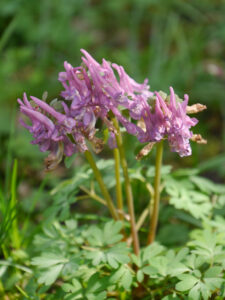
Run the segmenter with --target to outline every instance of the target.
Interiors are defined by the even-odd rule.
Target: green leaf
[[[186,247],[182,248],[177,254],[175,259],[177,260],[175,261],[180,261],[184,259],[185,259],[189,252],[189,249]]]
[[[164,165],[163,167],[162,165],[161,171],[161,175],[163,176],[171,173],[172,167],[171,165]],[[147,177],[154,177],[155,175],[155,168],[154,166],[150,166],[147,171],[146,174]]]
[[[215,266],[210,268],[205,272],[204,277],[205,278],[211,278],[216,277],[220,275],[223,269],[224,268],[217,266]]]
[[[200,284],[196,284],[189,292],[188,296],[190,300],[199,300],[200,298],[201,293],[200,292]]]
[[[212,207],[209,196],[208,196],[203,193],[195,191],[190,188],[186,188],[185,184],[187,183],[184,181],[175,181],[171,180],[167,182],[165,182],[166,186],[167,193],[171,196],[170,201],[169,199],[170,204],[174,205],[177,209],[183,209],[187,211],[196,218],[204,218],[209,216],[212,210]]]
[[[47,268],[60,263],[67,263],[69,260],[59,255],[52,253],[42,253],[42,256],[36,257],[32,259],[31,264],[38,266],[40,268]]]
[[[204,281],[208,289],[212,292],[217,289],[220,289],[222,284],[223,282],[224,284],[225,280],[222,278],[204,278]]]
[[[64,161],[66,168],[70,168],[72,165],[77,155],[77,153],[74,153],[74,154],[70,156],[65,158]]]
[[[187,274],[182,274],[184,275],[180,275],[178,278],[182,280],[176,284],[175,288],[179,291],[186,291],[192,288],[199,280],[199,279],[191,275]]]
[[[112,247],[107,250],[107,258],[109,254],[111,259],[112,258],[113,258],[118,262],[122,264],[125,264],[129,262],[130,260],[129,255],[128,257],[129,251],[129,247],[128,249],[126,243],[120,243]]]
[[[132,277],[131,273],[129,269],[126,269],[123,274],[122,278],[121,279],[121,285],[125,290],[129,290],[131,286],[132,282]]]
[[[150,276],[158,277],[173,276],[177,276],[187,271],[189,271],[189,268],[185,265],[183,261],[185,261],[189,250],[186,248],[181,249],[177,254],[174,250],[170,250],[165,253],[162,255],[161,251],[165,248],[152,248],[156,251],[152,251],[152,255],[156,254],[156,256],[154,256],[150,259],[148,260],[149,266],[145,266],[142,270],[144,273],[149,275]],[[151,248],[148,247],[148,253]]]
[[[199,173],[199,170],[198,169],[190,168],[183,168],[185,169],[180,168],[179,169],[174,171],[173,174],[173,176],[180,177],[187,177],[193,175],[195,175]]]
[[[112,253],[107,253],[106,257],[107,255],[107,260],[110,266],[115,269],[118,267],[118,263],[116,259],[115,258],[114,254]]]
[[[163,252],[164,248],[164,247],[159,244],[155,242],[155,243],[152,244],[144,249],[143,254],[143,261],[147,261],[151,263],[152,259],[157,256],[161,253]]]
[[[74,278],[72,281],[72,284],[70,284],[66,283],[62,285],[63,290],[68,293],[71,292],[69,293],[75,292],[81,289],[82,289],[82,285],[81,284],[78,280]]]
[[[141,260],[140,255],[136,256],[135,254],[131,254],[132,261],[135,265],[136,263],[136,266],[141,267]]]
[[[196,269],[200,267],[201,265],[205,263],[205,261],[204,257],[195,255],[196,254],[192,254],[188,256],[187,256],[185,264],[196,272]]]
[[[168,295],[164,297],[160,300],[180,300],[180,298],[174,295]]]
[[[210,290],[209,289],[206,284],[201,283],[201,287],[200,288],[202,296],[204,300],[208,300],[210,298],[211,294]]]
[[[66,220],[65,223],[66,226],[69,230],[74,231],[77,227],[77,221],[73,219],[69,219],[71,220]]]
[[[194,269],[196,270],[193,270],[193,275],[198,278],[201,278],[202,274],[198,269]]]
[[[97,163],[96,163],[99,170],[103,170],[109,168],[111,169],[114,165],[114,160],[112,159],[106,159],[108,160],[104,159],[100,159],[100,161],[99,159]]]
[[[137,278],[138,282],[142,282],[144,279],[144,274],[142,270],[138,270],[137,274]]]
[[[92,258],[93,256],[92,264],[95,266],[99,265],[101,262],[105,262],[106,261],[105,254],[103,252],[99,251],[98,252],[94,252]]]
[[[66,283],[62,285],[62,288],[65,292],[70,293],[77,291],[76,290],[73,286],[73,285]]]
[[[208,179],[198,176],[194,176],[190,177],[190,179],[202,192],[210,194],[213,193],[220,194],[224,194],[225,192],[225,186],[221,184],[216,184]]]
[[[155,267],[151,266],[147,266],[142,269],[143,273],[144,273],[150,276],[156,276],[154,275],[158,274],[158,269]]]
[[[180,261],[184,261],[186,258],[189,252],[189,249],[187,248],[183,248],[175,255],[174,251],[173,254],[174,255],[170,257],[168,254],[173,251],[168,251],[167,257],[169,262],[168,261],[167,273],[171,276],[177,276],[187,271],[189,271],[189,268],[182,262]]]
[[[192,253],[197,254],[199,258],[200,257],[204,257],[206,262],[211,263],[211,261],[218,262],[222,262],[224,259],[224,252],[223,248],[224,242],[224,233],[218,233],[211,228],[209,227],[203,230],[197,230],[193,231],[191,235],[193,239],[194,240],[188,243],[188,244],[193,247]]]
[[[87,238],[91,246],[98,246],[111,245],[116,243],[120,241],[123,237],[120,233],[122,226],[122,222],[118,221],[117,222],[113,221],[111,221],[106,223],[103,229],[99,228],[98,226],[94,226],[90,227]]]
[[[95,273],[89,278],[85,292],[85,299],[94,299],[96,300],[101,299],[105,299],[107,295],[107,293],[106,291],[109,286],[108,283],[108,278],[106,277],[101,277],[99,273]]]
[[[176,262],[171,262],[171,264],[169,264],[168,268],[168,272],[170,275],[171,276],[177,276],[185,272],[189,271],[189,270],[185,264],[178,262],[174,263]]]
[[[119,242],[122,238],[123,236],[120,234],[118,233],[121,231],[122,227],[122,222],[118,221],[117,222],[111,221],[106,223],[104,229],[104,234],[103,232],[104,237],[103,237],[107,244],[113,244]]]
[[[90,243],[91,246],[103,246],[104,244],[104,238],[102,230],[96,226],[92,226],[89,230],[89,233],[87,238],[89,243]]]
[[[50,285],[53,284],[58,277],[64,266],[64,264],[58,264],[54,266],[51,266],[49,269],[41,271],[40,274],[40,276],[38,278],[38,283],[42,283],[46,285]]]
[[[68,293],[65,297],[65,300],[75,300],[77,299],[82,300],[84,297],[83,292],[83,288],[81,284],[76,278],[72,279],[72,284],[66,283],[65,282],[62,286],[63,292],[64,290],[67,294]]]
[[[117,284],[119,287],[123,287],[125,290],[129,290],[131,286],[133,279],[133,277],[131,271],[126,265],[122,265],[119,269],[112,274],[109,279],[109,282],[113,284]]]
[[[101,263],[105,263],[106,261],[106,257],[103,251],[99,250],[94,251],[90,250],[92,251],[86,253],[85,256],[88,259],[92,260],[93,267],[94,266],[99,265]]]

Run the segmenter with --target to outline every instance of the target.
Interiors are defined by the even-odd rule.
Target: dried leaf
[[[206,107],[208,106],[199,103],[189,106],[187,106],[186,110],[187,114],[194,114],[202,111],[208,108]]]
[[[199,134],[194,134],[191,138],[191,140],[199,144],[207,144],[207,140],[203,139],[201,135]]]
[[[153,147],[155,143],[156,142],[151,142],[149,143],[140,151],[136,157],[137,160],[139,160],[143,158],[143,156],[147,156],[149,154]]]

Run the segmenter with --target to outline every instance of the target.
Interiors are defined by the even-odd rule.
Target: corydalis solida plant
[[[31,126],[21,120],[22,125],[28,129],[35,139],[31,142],[39,145],[41,151],[51,151],[46,160],[46,169],[53,169],[61,160],[64,154],[70,156],[76,152],[84,152],[94,172],[113,217],[118,220],[118,214],[90,153],[87,144],[87,140],[93,146],[93,150],[98,153],[103,148],[103,139],[95,136],[98,130],[96,123],[99,118],[108,129],[110,135],[108,142],[111,148],[118,148],[124,175],[128,208],[131,222],[132,235],[136,253],[138,253],[138,240],[136,230],[131,187],[127,170],[127,165],[122,144],[122,138],[118,124],[122,125],[129,134],[136,136],[141,143],[150,143],[151,147],[155,142],[161,146],[164,139],[168,139],[170,150],[176,152],[181,156],[191,155],[190,138],[200,142],[204,142],[200,135],[193,135],[190,129],[198,123],[197,119],[188,117],[187,113],[200,111],[206,107],[200,104],[190,107],[188,105],[188,98],[187,94],[182,101],[176,96],[172,87],[170,89],[170,97],[159,92],[151,93],[147,79],[141,85],[128,76],[123,67],[113,63],[111,64],[104,59],[101,64],[94,60],[88,52],[81,50],[83,54],[81,66],[73,68],[68,62],[64,63],[65,71],[59,73],[59,80],[65,88],[61,93],[63,100],[48,104],[44,101],[32,96],[30,102],[24,93],[23,101],[18,99],[21,112],[31,120]],[[159,189],[160,171],[156,175],[158,182],[155,187],[155,204],[159,199]],[[150,147],[146,146],[140,153],[139,158],[147,154]],[[158,157],[157,168],[161,167],[162,148]],[[115,76],[116,72],[119,79]],[[157,206],[155,213],[157,215]]]
[[[82,66],[74,68],[67,62],[64,63],[65,71],[59,73],[59,80],[62,84],[65,90],[60,93],[64,100],[60,102],[60,111],[59,111],[44,101],[32,96],[30,97],[33,102],[29,102],[25,93],[22,101],[18,99],[21,111],[24,115],[28,116],[32,123],[31,127],[21,120],[22,125],[30,131],[34,138],[33,143],[39,145],[42,152],[49,151],[53,154],[51,155],[62,158],[62,154],[69,156],[76,152],[83,152],[88,150],[86,140],[90,141],[96,149],[101,149],[102,141],[94,136],[97,130],[95,126],[97,119],[101,119],[108,128],[110,132],[110,136],[109,145],[116,145],[115,141],[112,141],[115,137],[116,130],[109,118],[110,111],[125,128],[128,133],[136,136],[141,143],[152,142],[158,142],[163,139],[167,138],[172,151],[178,152],[180,156],[186,156],[191,154],[191,149],[189,141],[193,136],[190,128],[196,125],[198,121],[194,118],[190,118],[186,113],[187,112],[188,96],[184,95],[184,101],[180,103],[176,101],[176,97],[172,88],[170,88],[170,102],[163,98],[158,92],[152,93],[147,84],[148,80],[146,79],[143,84],[139,84],[127,75],[122,66],[115,64],[111,64],[103,59],[102,64],[97,63],[85,50],[81,50],[84,55]],[[129,112],[130,119],[125,118],[121,111],[121,107]],[[148,100],[155,98],[155,105],[149,105]],[[134,123],[135,120],[142,120],[142,127]],[[112,69],[116,70],[119,76],[118,81]],[[200,105],[196,113],[206,107]]]

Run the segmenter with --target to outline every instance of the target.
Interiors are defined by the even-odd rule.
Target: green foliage
[[[21,241],[18,230],[17,209],[16,211],[17,201],[16,195],[17,173],[17,168],[18,164],[16,159],[14,163],[12,171],[10,189],[10,194],[8,198],[8,199],[4,197],[3,192],[0,188],[0,240],[0,244],[3,245],[4,239],[6,239],[7,236],[10,237],[13,247],[17,248],[17,250],[20,246]],[[7,251],[3,246],[3,251]]]
[[[119,233],[122,228],[122,223],[120,222],[115,223],[112,221],[105,224],[103,231],[97,227],[92,226],[87,233],[87,240],[89,245],[95,248],[90,248],[90,251],[86,253],[86,258],[91,260],[93,266],[98,266],[102,264],[109,264],[110,267],[114,268],[118,268],[119,264],[125,264],[129,262],[128,255],[129,251],[125,243],[119,243],[115,245],[114,244],[120,241],[123,236]]]
[[[108,287],[106,283],[105,285],[98,274],[93,274],[95,275],[91,276],[87,283],[87,287],[84,289],[82,285],[78,280],[74,279],[72,280],[72,284],[64,284],[62,287],[63,289],[67,294],[64,299],[67,300],[84,299],[88,299],[95,300],[99,299],[101,300],[106,299],[107,294],[105,290]]]
[[[170,291],[174,298],[180,299],[181,293],[189,299],[209,299],[212,294],[218,294],[225,283],[224,273],[225,267],[225,253],[224,232],[222,233],[214,226],[207,224],[204,228],[193,231],[191,241],[184,247],[178,250],[169,249],[157,243],[143,248],[139,256],[131,255],[131,262],[136,265],[137,273],[132,269],[130,264],[130,251],[121,240],[121,222],[110,221],[101,226],[94,225],[89,226],[85,225],[77,226],[77,222],[73,220],[67,220],[63,226],[57,223],[43,229],[43,233],[35,238],[35,248],[40,255],[32,258],[32,265],[36,266],[35,275],[39,284],[52,286],[56,280],[64,281],[61,288],[65,299],[108,299],[109,295],[116,293],[130,292],[131,288],[140,284],[146,286],[146,277],[152,297],[157,297],[160,289],[161,296]],[[170,295],[163,298],[170,299]]]
[[[39,283],[43,283],[47,285],[50,285],[55,282],[66,263],[68,263],[68,260],[62,256],[52,253],[46,252],[48,253],[42,253],[41,257],[37,257],[33,258],[32,263],[33,265],[37,265],[41,270],[38,280]]]
[[[213,182],[201,176],[198,169],[187,169],[173,170],[171,166],[163,166],[162,175],[160,219],[158,241],[147,247],[142,247],[139,256],[135,256],[124,240],[123,234],[129,235],[130,228],[127,221],[112,221],[106,218],[87,213],[83,214],[78,213],[85,208],[85,200],[102,201],[100,190],[96,184],[91,170],[83,163],[81,167],[75,169],[71,179],[62,180],[51,190],[51,205],[45,209],[44,216],[45,220],[41,222],[41,229],[26,242],[20,241],[26,250],[18,249],[14,239],[7,239],[2,235],[4,243],[2,250],[4,257],[0,262],[0,278],[5,289],[1,293],[12,291],[35,300],[41,298],[52,299],[56,298],[65,299],[114,299],[118,296],[122,299],[131,299],[135,297],[136,290],[143,289],[143,299],[148,299],[149,294],[152,299],[210,299],[210,297],[223,297],[225,282],[224,274],[225,266],[225,224],[223,216],[224,212],[224,186]],[[133,187],[138,186],[139,205],[152,197],[155,169],[151,166],[146,166],[145,162],[134,164],[129,172]],[[100,159],[97,164],[102,173],[107,186],[112,191],[115,184],[114,177],[114,161]],[[16,200],[16,165],[13,166],[11,189],[11,195],[14,205]],[[25,220],[22,233],[28,232],[31,219],[31,215]],[[8,230],[2,222],[2,232],[6,229],[13,233],[18,227],[9,223]],[[40,197],[46,179],[33,199]],[[2,194],[1,203],[2,209],[7,202]],[[145,226],[142,226],[142,234],[146,234]],[[14,251],[10,251],[9,245],[14,245]],[[7,216],[6,212],[3,208],[3,216]],[[31,214],[35,203],[29,210]],[[19,213],[15,209],[14,217]],[[68,166],[71,170],[71,161]],[[123,175],[121,181],[123,186]]]
[[[189,242],[181,247],[172,249],[156,242],[149,246],[142,248],[138,257],[131,253],[131,249],[123,241],[122,228],[123,222],[110,221],[97,224],[90,223],[88,215],[86,215],[86,222],[77,221],[75,217],[61,222],[52,219],[42,227],[42,231],[35,236],[32,247],[23,253],[17,253],[0,262],[0,279],[4,282],[10,275],[10,281],[4,288],[11,289],[16,283],[21,294],[33,299],[59,297],[66,300],[81,299],[108,299],[119,296],[131,299],[133,291],[140,286],[146,290],[143,297],[151,295],[152,299],[182,299],[205,300],[217,295],[223,297],[223,287],[225,283],[224,273],[225,269],[225,246],[224,221],[222,217],[204,218],[201,224],[202,228],[191,231]],[[184,174],[180,173],[163,171],[164,182],[169,178],[177,182],[182,174],[182,180],[186,180]],[[223,187],[215,185],[212,189],[209,183],[205,193],[221,193]],[[139,175],[131,179],[140,181],[144,184],[141,169]],[[202,177],[195,186],[189,185],[194,189],[199,189]],[[73,180],[78,182],[78,187],[81,183],[75,175]],[[56,194],[61,192],[64,188],[60,187]],[[19,271],[23,276],[15,276]],[[51,292],[54,288],[54,296]],[[193,175],[187,172],[188,176]],[[17,270],[15,274],[12,270]],[[79,213],[77,219],[80,219]]]
[[[99,289],[104,290],[106,285],[103,275],[104,273],[108,274],[106,278],[109,286],[118,284],[121,288],[129,289],[132,282],[132,277],[130,269],[126,265],[129,261],[129,249],[121,240],[123,236],[120,233],[122,227],[122,223],[112,221],[105,223],[104,227],[94,226],[87,227],[86,225],[77,227],[77,222],[73,220],[67,220],[63,226],[56,222],[49,226],[44,228],[42,235],[37,235],[34,242],[36,250],[40,249],[41,255],[33,258],[31,262],[37,269],[38,284],[52,285],[60,276],[66,279],[73,278],[79,278],[80,281],[74,280],[70,283],[63,285],[63,290],[72,292],[71,299],[81,299],[78,297],[84,297],[84,292],[87,298],[90,294],[97,293],[95,297],[103,297],[104,293],[98,293]],[[98,281],[99,285],[93,285],[96,280],[96,276],[100,277]],[[82,291],[87,282],[87,286],[85,292]],[[86,270],[83,265],[87,266]],[[75,297],[74,292],[77,298],[72,298]]]
[[[135,299],[142,288],[146,294],[140,293],[140,299],[185,300],[212,299],[221,300],[225,298],[225,254],[224,234],[225,230],[225,187],[220,183],[225,174],[225,157],[223,153],[224,133],[224,24],[225,1],[177,1],[120,0],[108,1],[70,0],[66,2],[61,0],[17,1],[2,0],[0,4],[0,27],[2,34],[0,40],[1,67],[0,72],[1,91],[0,106],[0,256],[0,298],[15,299],[49,300],[62,299]],[[152,90],[167,89],[169,85],[173,85],[178,94],[189,93],[191,103],[195,100],[208,106],[208,110],[196,117],[201,120],[196,130],[208,139],[208,145],[204,147],[193,145],[193,156],[179,161],[185,169],[173,170],[177,165],[177,156],[165,152],[166,159],[172,166],[163,166],[162,173],[161,200],[157,242],[145,248],[149,220],[147,216],[140,229],[142,249],[139,257],[133,256],[131,247],[126,245],[122,237],[121,223],[108,221],[106,208],[100,205],[96,197],[102,197],[92,172],[79,155],[64,159],[67,169],[61,167],[44,179],[42,162],[44,156],[35,145],[30,145],[30,134],[20,128],[18,121],[19,116],[13,113],[16,103],[16,98],[21,97],[23,92],[40,97],[46,89],[50,98],[54,98],[62,87],[54,83],[58,72],[62,70],[64,59],[76,66],[80,64],[80,48],[85,48],[98,59],[102,57],[123,65],[129,74],[141,82],[147,76]],[[135,202],[135,209],[139,218],[143,208],[149,208],[155,172],[152,158],[136,163],[132,154],[138,150],[135,139],[124,136],[125,146],[129,163],[129,170]],[[113,197],[115,192],[114,164],[106,150],[97,164]],[[128,222],[124,220],[123,227],[128,237],[130,232]],[[18,167],[12,163],[15,156],[18,160]],[[122,188],[124,192],[123,177],[121,173]]]
[[[222,198],[225,192],[225,188],[224,185],[216,184],[211,181],[200,176],[192,175],[196,174],[200,171],[192,169],[188,175],[186,169],[182,174],[182,171],[172,173],[166,177],[164,182],[166,193],[170,196],[169,203],[174,206],[178,209],[182,209],[188,212],[197,219],[204,219],[211,216],[213,214],[214,208],[219,208],[223,198]]]

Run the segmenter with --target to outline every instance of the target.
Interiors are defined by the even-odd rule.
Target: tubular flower
[[[194,113],[206,109],[204,105],[198,104],[188,107],[188,96],[184,95],[184,102],[177,102],[173,89],[170,87],[170,101],[166,98],[161,96],[159,92],[152,93],[149,89],[147,78],[141,85],[133,80],[125,71],[123,67],[105,60],[100,64],[86,51],[82,49],[82,65],[76,68],[64,61],[64,71],[59,73],[58,79],[62,84],[64,89],[61,93],[63,101],[53,101],[49,104],[42,100],[31,96],[31,102],[24,93],[23,100],[18,99],[21,112],[31,120],[30,126],[21,119],[22,125],[29,130],[33,137],[32,144],[38,144],[41,151],[49,151],[50,153],[46,160],[47,168],[52,168],[62,159],[63,155],[69,156],[76,152],[83,152],[89,149],[86,143],[87,139],[97,153],[102,150],[103,140],[96,136],[96,123],[100,118],[109,131],[109,146],[113,148],[117,147],[115,136],[117,132],[110,119],[111,115],[119,121],[129,134],[136,136],[141,143],[151,143],[150,146],[145,147],[140,157],[146,154],[153,145],[163,139],[167,138],[172,151],[178,152],[180,156],[186,156],[191,154],[190,139],[203,143],[203,139],[191,133],[190,128],[199,122],[194,118],[190,118],[187,113]],[[151,105],[148,103],[151,98]],[[128,112],[125,116],[124,111]]]
[[[44,152],[46,151],[50,151],[50,155],[48,161],[47,168],[51,169],[55,162],[60,162],[64,153],[67,157],[73,154],[73,153],[81,150],[83,145],[82,144],[82,135],[80,139],[80,136],[74,130],[76,125],[76,121],[72,118],[68,117],[64,114],[58,112],[52,107],[43,101],[35,97],[31,97],[32,102],[28,100],[25,92],[23,96],[23,101],[20,99],[17,100],[20,105],[20,111],[30,119],[32,125],[29,125],[21,119],[20,121],[23,126],[32,134],[34,139],[31,143],[39,145],[40,151]],[[71,135],[76,142],[77,140],[77,145],[74,143],[72,143],[69,137]],[[87,149],[83,149],[84,152]]]
[[[22,119],[21,122],[33,135],[35,139],[34,138],[33,144],[39,144],[41,151],[51,151],[51,144],[56,145],[60,140],[64,146],[64,151],[66,156],[71,156],[75,152],[84,152],[87,148],[84,137],[86,133],[86,128],[79,126],[79,120],[76,119],[69,116],[67,113],[68,108],[65,103],[62,103],[65,112],[64,114],[55,110],[55,109],[42,100],[32,96],[30,97],[34,104],[33,107],[28,100],[26,94],[24,94],[23,103],[19,98],[18,100],[20,107],[21,112],[28,116],[32,122],[32,126],[26,125]],[[49,139],[49,146],[42,147],[42,143],[44,139]]]
[[[86,140],[88,139],[96,152],[102,151],[103,141],[95,136],[96,132],[96,121],[100,118],[108,128],[110,133],[109,145],[115,148],[115,135],[116,131],[112,123],[109,119],[109,112],[112,112],[130,134],[136,135],[144,133],[142,129],[123,116],[118,106],[121,106],[129,111],[130,117],[136,120],[140,120],[142,113],[143,105],[147,105],[147,100],[152,94],[149,90],[146,79],[143,84],[139,84],[126,74],[122,66],[111,64],[103,59],[101,64],[94,60],[88,52],[81,50],[84,55],[82,58],[83,64],[79,67],[74,68],[67,62],[64,63],[65,71],[59,73],[59,80],[62,84],[65,90],[60,93],[64,100],[60,102],[60,111],[42,100],[32,96],[29,102],[25,93],[23,99],[18,99],[21,112],[30,119],[31,125],[26,124],[22,119],[21,124],[28,129],[33,136],[32,144],[38,144],[41,151],[51,151],[46,163],[50,168],[56,161],[60,161],[63,155],[69,156],[76,152],[83,152],[87,150]],[[115,76],[114,71],[118,72],[119,80]]]
[[[154,112],[150,112],[149,118],[143,116],[145,128],[146,128],[145,142],[155,142],[159,141],[164,138],[167,138],[172,152],[177,152],[181,157],[191,155],[190,139],[192,138],[193,134],[189,129],[194,126],[198,123],[198,120],[194,118],[190,118],[187,114],[188,95],[184,95],[184,100],[180,103],[176,101],[176,99],[173,88],[170,86],[170,99],[169,103],[163,99],[161,95],[157,92],[155,92],[156,96]]]
[[[90,130],[94,129],[97,118],[101,118],[111,132],[115,130],[112,125],[108,126],[110,123],[108,119],[108,113],[111,111],[126,129],[127,129],[128,133],[136,135],[143,132],[138,126],[132,123],[126,118],[122,114],[118,107],[121,106],[128,110],[130,117],[136,120],[140,120],[142,113],[143,103],[146,105],[148,98],[154,94],[148,90],[147,79],[143,84],[139,84],[127,75],[122,66],[119,66],[115,64],[110,65],[110,63],[103,59],[102,64],[98,64],[89,53],[84,50],[81,50],[84,55],[82,59],[84,66],[79,68],[74,68],[66,62],[64,63],[65,71],[59,74],[59,79],[66,90],[61,93],[65,100],[71,100],[70,111],[70,116],[74,117],[79,116],[80,121],[85,126],[85,120],[92,120],[87,122]],[[118,72],[119,78],[119,82],[114,74],[114,70]]]

